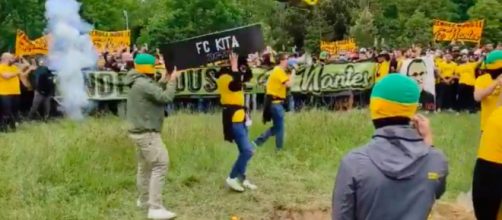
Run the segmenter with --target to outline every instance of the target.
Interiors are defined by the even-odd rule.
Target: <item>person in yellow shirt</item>
[[[263,145],[271,136],[275,136],[276,140],[276,149],[280,151],[283,147],[284,137],[284,120],[285,110],[283,105],[287,94],[287,88],[293,85],[293,74],[288,75],[286,72],[288,67],[288,54],[279,54],[279,65],[273,69],[267,81],[266,88],[266,98],[263,115],[263,122],[266,123],[271,120],[273,121],[273,126],[257,138],[253,143],[254,145],[259,146]]]
[[[14,64],[13,66],[15,60],[13,55],[8,53],[3,53],[0,59],[0,132],[12,131],[16,131],[16,102],[19,97],[21,93],[20,80],[20,71]]]
[[[246,172],[247,164],[255,152],[248,137],[248,130],[246,124],[246,113],[244,93],[244,83],[252,79],[252,73],[247,61],[247,57],[239,57],[235,54],[231,54],[230,57],[231,68],[223,67],[218,74],[217,86],[220,96],[220,102],[223,107],[223,131],[225,140],[232,143],[235,142],[239,151],[239,155],[226,181],[227,186],[233,190],[238,192],[242,192],[246,189],[254,189],[258,188],[246,178]]]
[[[481,70],[485,74],[483,74],[476,79],[474,97],[477,102],[481,102],[481,118],[480,123],[481,131],[483,131],[486,123],[491,114],[496,107],[497,103],[497,99],[501,92],[502,84],[502,50],[495,50],[488,54],[484,61],[481,65]]]
[[[378,64],[377,65],[377,71],[375,77],[375,83],[379,82],[380,80],[389,74],[391,68],[390,61],[390,57],[388,53],[384,52],[382,52],[382,53],[378,55],[377,60]]]
[[[498,106],[492,113],[486,122],[480,143],[478,154],[473,177],[473,184],[472,197],[476,218],[482,220],[489,220],[502,219],[502,139],[500,135],[502,134],[502,94],[500,94],[498,98]]]
[[[440,80],[438,87],[437,95],[437,99],[438,113],[442,110],[450,110],[454,108],[455,100],[454,80],[455,72],[457,64],[451,60],[453,59],[451,54],[445,54],[445,61],[440,64],[438,68]]]
[[[476,104],[474,100],[474,87],[476,79],[475,75],[478,64],[472,55],[470,56],[465,55],[462,59],[462,64],[458,65],[455,71],[459,77],[459,81],[458,96],[459,94],[458,103],[459,111],[468,111],[471,113],[475,113],[476,109]]]

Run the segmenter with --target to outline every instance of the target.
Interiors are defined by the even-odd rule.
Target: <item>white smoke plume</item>
[[[83,119],[82,109],[88,105],[88,98],[84,83],[84,74],[82,70],[87,68],[91,68],[95,66],[98,58],[98,55],[88,34],[93,28],[90,24],[86,23],[79,15],[79,11],[81,4],[74,0],[47,0],[45,5],[46,9],[45,15],[48,22],[48,30],[50,34],[48,61],[49,68],[57,74],[58,90],[62,97],[62,106],[66,115],[70,118],[76,120]]]

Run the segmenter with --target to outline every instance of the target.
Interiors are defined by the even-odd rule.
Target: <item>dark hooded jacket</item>
[[[446,179],[448,172],[448,166],[444,155],[438,150],[424,143],[422,138],[413,127],[401,125],[383,127],[378,129],[370,143],[363,147],[354,150],[344,157],[338,170],[333,198],[333,211],[332,216],[333,220],[426,220],[436,199],[440,198],[445,191]]]

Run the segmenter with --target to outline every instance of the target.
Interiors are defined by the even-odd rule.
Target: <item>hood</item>
[[[128,72],[126,77],[124,83],[126,86],[132,86],[132,85],[137,79],[144,78],[149,78],[146,75],[139,73],[134,70],[130,70],[132,71]]]
[[[388,126],[377,129],[373,138],[373,141],[369,144],[368,151],[368,155],[370,159],[379,170],[386,176],[390,178],[399,180],[409,178],[415,175],[420,169],[424,162],[423,158],[431,151],[431,148],[424,143],[422,138],[415,129],[409,126],[400,126]]]

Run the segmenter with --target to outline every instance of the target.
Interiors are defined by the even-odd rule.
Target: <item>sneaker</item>
[[[233,190],[239,192],[244,192],[245,190],[241,184],[240,183],[238,178],[233,178],[228,177],[226,180],[226,185],[232,189]]]
[[[250,189],[251,190],[256,190],[258,187],[250,182],[249,180],[244,180],[243,184],[242,185],[246,188]]]
[[[148,212],[148,219],[165,220],[167,220],[172,219],[176,217],[176,214],[167,210],[162,208],[163,209],[149,209]]]

